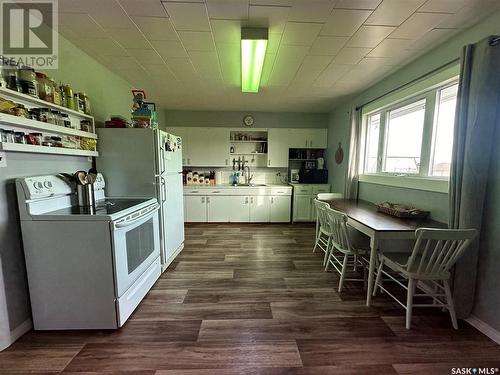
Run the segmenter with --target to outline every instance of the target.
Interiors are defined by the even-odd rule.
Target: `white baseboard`
[[[469,318],[465,319],[467,322],[484,334],[488,337],[495,342],[500,345],[500,332],[496,330],[480,319],[473,315],[472,314]]]
[[[9,342],[1,343],[0,344],[0,351],[1,351],[7,348],[23,335],[27,332],[32,329],[33,325],[31,319],[27,319],[13,330],[10,333],[10,338]]]

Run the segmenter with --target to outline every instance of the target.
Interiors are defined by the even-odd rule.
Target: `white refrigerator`
[[[98,130],[98,145],[99,157],[96,158],[98,171],[103,173],[106,183],[106,192],[107,196],[124,197],[156,197],[161,206],[159,212],[162,267],[164,271],[184,247],[184,225],[182,163],[182,139],[176,136],[160,130],[144,129],[125,129],[103,128]]]

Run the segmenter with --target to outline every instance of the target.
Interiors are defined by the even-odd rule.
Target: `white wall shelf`
[[[12,90],[5,88],[0,87],[0,95],[5,96],[14,101],[19,100],[24,102],[28,102],[35,106],[49,108],[58,110],[65,113],[71,114],[75,116],[93,120],[92,116],[70,109],[66,107],[60,106],[35,97]]]
[[[5,151],[17,152],[38,153],[48,154],[65,155],[96,157],[100,154],[96,151],[91,151],[85,150],[64,148],[58,147],[53,147],[34,145],[22,144],[16,143],[0,142],[0,150]]]
[[[230,143],[267,143],[267,140],[230,140]]]
[[[230,155],[267,155],[267,153],[259,153],[256,152],[252,153],[230,153]]]
[[[97,139],[97,134],[93,133],[51,124],[47,123],[7,114],[0,113],[0,124],[8,126],[40,131],[41,132],[46,132],[60,134],[71,135],[88,138]]]

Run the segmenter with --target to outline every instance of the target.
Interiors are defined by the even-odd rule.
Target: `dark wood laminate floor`
[[[460,322],[460,331],[453,330],[447,315],[437,311],[416,311],[411,332],[404,329],[404,311],[385,296],[375,297],[373,307],[367,308],[361,283],[348,282],[342,295],[337,293],[338,277],[336,273],[322,271],[322,254],[311,254],[314,234],[314,225],[200,225],[187,225],[185,249],[171,267],[160,279],[124,327],[116,331],[30,332],[0,355],[0,374],[33,373],[170,375],[235,374],[449,374],[454,367],[500,367],[500,347],[464,322]]]

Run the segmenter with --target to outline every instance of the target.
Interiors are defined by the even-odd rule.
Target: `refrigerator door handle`
[[[160,146],[160,174],[163,174],[165,171],[165,159],[164,155],[165,151],[164,151],[163,147]]]
[[[160,177],[161,181],[162,197],[161,196],[162,203],[166,201],[166,183],[164,178],[162,177]]]

